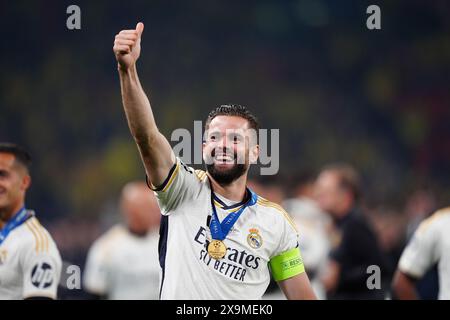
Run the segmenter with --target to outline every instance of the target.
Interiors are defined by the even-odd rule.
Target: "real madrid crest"
[[[249,235],[247,237],[247,241],[251,248],[252,247],[254,249],[258,249],[262,246],[263,240],[260,234],[259,235],[259,230],[255,228],[253,228],[248,231],[250,232]]]

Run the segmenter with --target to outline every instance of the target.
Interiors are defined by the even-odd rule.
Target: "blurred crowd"
[[[326,212],[321,205],[318,192],[318,175],[311,172],[294,174],[284,179],[255,179],[250,182],[250,186],[256,190],[260,195],[272,201],[281,203],[292,216],[298,227],[300,236],[300,243],[306,267],[310,275],[314,287],[319,298],[326,299],[327,295],[321,276],[326,270],[330,255],[337,240],[335,230],[339,222],[330,212]],[[373,231],[384,261],[381,267],[383,296],[387,299],[392,298],[392,290],[391,283],[401,255],[406,245],[411,239],[418,226],[427,218],[442,206],[448,205],[448,203],[438,203],[432,189],[426,185],[412,191],[401,200],[397,199],[395,203],[375,202],[369,194],[362,194],[358,204],[360,214],[366,218],[369,226]],[[438,279],[436,266],[417,282],[417,287],[420,297],[424,299],[436,299],[438,292]],[[274,283],[269,289],[268,299],[282,298],[282,295]],[[365,270],[358,270],[362,277],[368,278],[369,273]],[[323,192],[331,192],[330,189]],[[361,186],[362,191],[365,186]],[[367,246],[366,250],[371,250]],[[368,298],[362,296],[358,298]],[[335,296],[331,298],[340,298]]]
[[[5,27],[20,23],[21,29],[3,35],[10,53],[2,52],[0,62],[0,139],[25,146],[35,158],[32,170],[34,181],[28,200],[29,205],[40,209],[40,216],[48,220],[73,216],[94,219],[112,195],[117,195],[125,181],[143,178],[142,167],[123,115],[115,60],[111,48],[116,32],[141,20],[148,25],[143,45],[145,54],[141,58],[141,78],[144,88],[151,92],[151,100],[160,129],[167,137],[178,127],[192,131],[194,120],[204,120],[209,111],[219,104],[236,103],[245,105],[259,117],[264,129],[280,128],[280,174],[286,175],[294,170],[307,170],[337,160],[355,163],[366,177],[366,186],[384,203],[401,199],[420,183],[429,182],[438,198],[448,199],[450,192],[449,180],[450,144],[448,72],[450,64],[448,15],[450,11],[447,1],[383,1],[379,3],[382,14],[382,30],[372,31],[366,29],[367,2],[319,0],[220,2],[208,3],[201,1],[185,2],[172,6],[165,1],[132,1],[125,7],[121,1],[79,1],[82,17],[81,31],[70,31],[65,28],[66,3],[55,0],[41,1],[17,1],[1,4],[0,23]]]

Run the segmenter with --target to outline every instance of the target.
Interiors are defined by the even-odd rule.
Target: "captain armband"
[[[287,251],[273,258],[269,261],[272,274],[275,281],[282,281],[295,276],[304,272],[305,270],[299,247]]]

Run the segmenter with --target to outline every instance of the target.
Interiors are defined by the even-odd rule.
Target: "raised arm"
[[[113,50],[117,60],[120,79],[122,99],[124,109],[130,130],[138,147],[148,177],[150,181],[154,186],[158,186],[162,184],[168,175],[170,170],[175,163],[175,156],[167,139],[160,133],[155,121],[150,103],[140,83],[137,72],[136,63],[140,55],[141,49],[141,38],[144,28],[144,23],[138,23],[136,29],[128,30],[122,30],[116,35]]]

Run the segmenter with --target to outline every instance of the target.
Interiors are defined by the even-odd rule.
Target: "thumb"
[[[144,28],[144,24],[141,22],[139,22],[136,26],[136,30],[138,33],[139,38],[140,38],[143,32]]]

